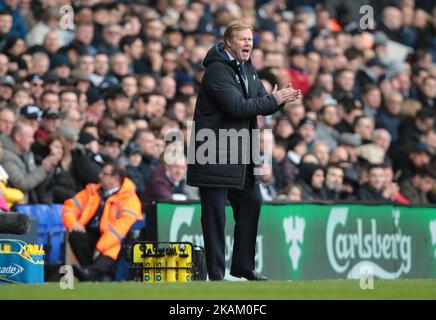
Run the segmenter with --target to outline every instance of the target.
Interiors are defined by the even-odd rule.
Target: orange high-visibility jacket
[[[121,242],[135,222],[143,219],[141,209],[141,202],[136,194],[133,182],[127,178],[125,178],[119,191],[108,198],[105,203],[99,226],[101,236],[95,248],[103,254],[116,260],[121,249]],[[96,214],[101,198],[100,194],[96,191],[100,188],[100,184],[88,184],[86,188],[78,193],[72,198],[65,201],[62,211],[63,223],[68,231],[77,221],[85,227]]]

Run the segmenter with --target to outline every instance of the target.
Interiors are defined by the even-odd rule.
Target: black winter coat
[[[230,60],[221,42],[209,50],[203,63],[206,69],[199,91],[194,116],[194,124],[192,131],[188,160],[187,183],[193,186],[228,187],[242,189],[247,175],[247,169],[251,170],[254,161],[251,156],[253,143],[251,140],[251,131],[257,128],[257,115],[271,115],[280,109],[273,95],[266,92],[250,60],[246,64],[246,71],[248,82],[248,94],[242,80],[237,61]],[[226,164],[218,164],[219,149],[218,129],[235,130],[240,133],[248,129],[250,138],[249,143],[242,143],[242,139],[238,139],[237,149],[228,142],[226,149],[221,149],[221,155],[227,158]],[[208,143],[209,136],[202,141],[196,141],[197,133],[203,129],[208,129],[214,131],[216,144],[214,148],[206,148],[208,152],[202,152],[203,149],[198,150],[204,143]],[[216,159],[215,163],[209,161],[204,164],[198,163],[197,152]],[[230,163],[230,155],[238,155],[238,163]],[[243,164],[243,157],[249,157],[251,165]],[[256,182],[260,181],[256,175]]]

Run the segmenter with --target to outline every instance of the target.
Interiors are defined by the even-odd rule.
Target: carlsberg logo
[[[398,278],[403,274],[409,273],[411,268],[411,236],[403,235],[400,231],[394,234],[384,234],[378,233],[376,219],[370,219],[370,233],[363,233],[363,225],[364,223],[362,219],[356,219],[356,229],[350,228],[350,232],[346,233],[342,231],[347,225],[348,208],[333,208],[330,213],[327,225],[326,238],[326,243],[329,262],[334,270],[338,273],[343,273],[348,271],[347,278],[352,279],[359,279],[360,275],[359,271],[362,266],[370,266],[374,271],[374,276],[385,279],[394,279]],[[391,265],[398,266],[398,270],[390,271],[385,270],[376,263],[382,260],[386,262],[397,261]]]

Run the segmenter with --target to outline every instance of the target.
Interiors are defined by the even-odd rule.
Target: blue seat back
[[[16,211],[24,213],[30,217],[38,220],[39,227],[38,228],[38,244],[43,245],[46,252],[45,261],[48,265],[56,265],[63,264],[65,260],[65,252],[64,248],[65,236],[65,229],[62,222],[62,205],[58,204],[54,204],[50,205],[46,204],[37,204],[33,205],[16,205]]]
[[[122,251],[119,256],[117,262],[114,273],[113,278],[116,281],[126,281],[130,280],[129,267],[131,266],[131,262],[127,261],[125,256],[125,252]],[[123,246],[124,248],[129,245],[133,242],[141,240],[139,239],[140,235],[140,231],[145,229],[145,219],[141,220],[137,220],[131,228],[129,232],[132,237],[129,237],[130,243],[126,243],[124,240]]]

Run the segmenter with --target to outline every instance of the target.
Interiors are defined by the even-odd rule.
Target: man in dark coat
[[[308,201],[327,200],[327,195],[324,188],[325,174],[324,170],[321,165],[312,163],[302,163],[299,167],[299,171],[298,178],[297,182],[300,186],[302,190],[302,199]]]
[[[253,45],[253,28],[244,22],[234,21],[227,26],[224,36],[224,42],[217,44],[210,49],[203,63],[206,69],[199,91],[194,116],[194,126],[192,130],[191,143],[188,152],[188,163],[187,184],[200,187],[200,192],[202,211],[202,224],[208,274],[210,280],[223,280],[225,271],[225,204],[228,197],[233,209],[235,220],[233,255],[230,275],[237,277],[243,277],[249,280],[267,280],[254,270],[254,263],[257,229],[262,200],[259,189],[259,176],[253,173],[259,173],[255,168],[252,152],[252,145],[250,137],[257,126],[256,116],[273,114],[287,102],[297,100],[301,95],[299,91],[289,87],[279,90],[275,87],[272,95],[266,92],[250,60],[250,56]],[[219,133],[226,132],[224,137],[219,137]],[[210,142],[215,139],[216,145]],[[229,137],[232,143],[227,143]],[[232,141],[236,135],[236,142]]]
[[[361,201],[368,202],[390,203],[391,201],[385,197],[384,191],[386,179],[385,181],[385,175],[384,171],[383,164],[373,164],[369,166],[368,175],[368,183],[362,187],[360,189],[357,195],[357,199]]]

